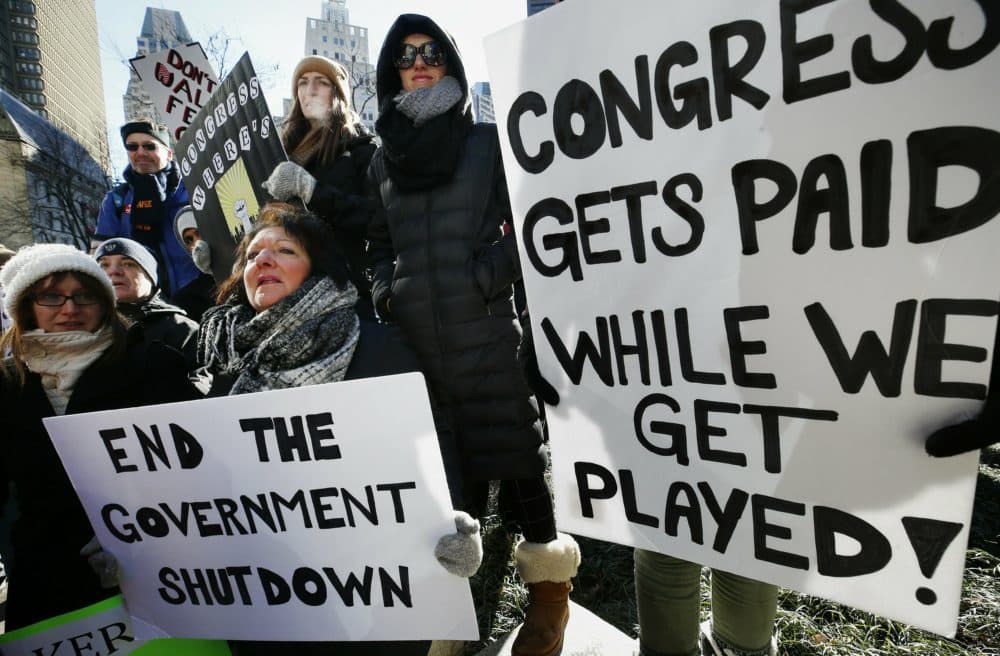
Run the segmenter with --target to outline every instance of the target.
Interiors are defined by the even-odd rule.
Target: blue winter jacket
[[[194,280],[200,273],[186,249],[178,239],[173,225],[175,216],[180,208],[189,203],[189,198],[182,181],[178,181],[177,187],[168,195],[164,203],[166,213],[164,220],[161,239],[156,254],[158,262],[166,271],[169,277],[169,281],[160,280],[160,287],[168,297]],[[103,201],[97,224],[95,239],[104,240],[116,237],[134,238],[132,233],[131,214],[134,188],[129,184],[123,196],[117,187],[108,192]],[[133,174],[130,166],[126,168],[124,177],[128,181]],[[116,208],[116,195],[120,204]]]

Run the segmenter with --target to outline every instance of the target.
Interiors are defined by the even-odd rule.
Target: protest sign
[[[187,656],[227,656],[231,653],[224,641],[186,640],[182,639],[142,640],[134,636],[128,614],[122,602],[122,597],[118,595],[96,604],[37,623],[0,636],[0,656],[79,656],[83,654],[103,654],[151,656],[183,654]]]
[[[933,461],[922,450],[926,435],[975,411],[985,396],[998,309],[1000,210],[999,54],[995,21],[987,26],[984,4],[909,0],[892,6],[860,2],[605,2],[576,0],[561,4],[487,39],[487,54],[535,341],[543,375],[557,387],[563,402],[549,413],[557,516],[564,530],[665,553],[871,610],[944,634],[954,634],[976,472],[976,455]]]
[[[137,635],[258,640],[325,640],[342,641],[475,638],[478,633],[468,582],[445,571],[432,555],[437,539],[456,530],[425,384],[419,373],[387,377],[108,412],[50,418],[44,421],[102,546],[121,562],[121,585]]]
[[[171,137],[175,143],[192,123],[218,85],[218,80],[199,43],[193,42],[140,56],[129,60],[150,98],[159,117],[168,128]]]
[[[218,282],[231,274],[235,246],[254,222],[268,196],[261,186],[279,162],[287,160],[267,106],[266,101],[248,54],[244,54],[205,104],[205,110],[199,114],[178,141],[175,152],[202,238],[210,245],[213,274]]]

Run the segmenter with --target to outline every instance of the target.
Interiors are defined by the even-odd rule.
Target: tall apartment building
[[[495,123],[496,121],[490,83],[481,81],[473,84],[471,88],[471,103],[474,114],[475,120],[482,123]]]
[[[147,7],[145,13],[141,31],[136,40],[137,46],[136,57],[172,48],[192,42],[193,40],[179,12],[170,10]],[[157,113],[149,96],[134,70],[130,70],[130,79],[123,100],[124,117],[126,122],[152,117]],[[157,115],[157,119],[162,123],[163,117]]]
[[[34,111],[84,146],[97,162],[106,170],[110,163],[108,149],[95,3],[91,0],[3,0],[0,4],[0,85]]]
[[[12,248],[35,242],[62,242],[87,247],[107,184],[109,157],[95,5],[94,0],[0,0],[0,218],[0,242]]]
[[[321,9],[321,18],[307,18],[304,55],[321,55],[334,60],[347,68],[353,99],[353,106],[369,129],[374,130],[374,123],[378,116],[375,81],[375,66],[370,62],[368,28],[350,24],[347,0],[324,0]]]

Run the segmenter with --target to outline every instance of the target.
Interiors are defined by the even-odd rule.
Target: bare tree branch
[[[11,156],[11,165],[25,171],[25,198],[0,200],[0,213],[29,214],[32,236],[27,241],[71,243],[84,250],[88,248],[95,230],[101,202],[111,183],[99,165],[82,146],[67,135],[52,128],[34,137],[39,143],[22,142],[21,154]]]

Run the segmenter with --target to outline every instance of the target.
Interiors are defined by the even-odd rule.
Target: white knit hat
[[[6,263],[0,272],[0,286],[4,291],[4,310],[14,321],[19,322],[16,310],[22,297],[35,283],[53,273],[65,271],[72,271],[85,274],[96,280],[106,292],[109,304],[113,306],[115,302],[114,290],[110,279],[96,261],[83,252],[65,244],[36,244],[23,247]]]

